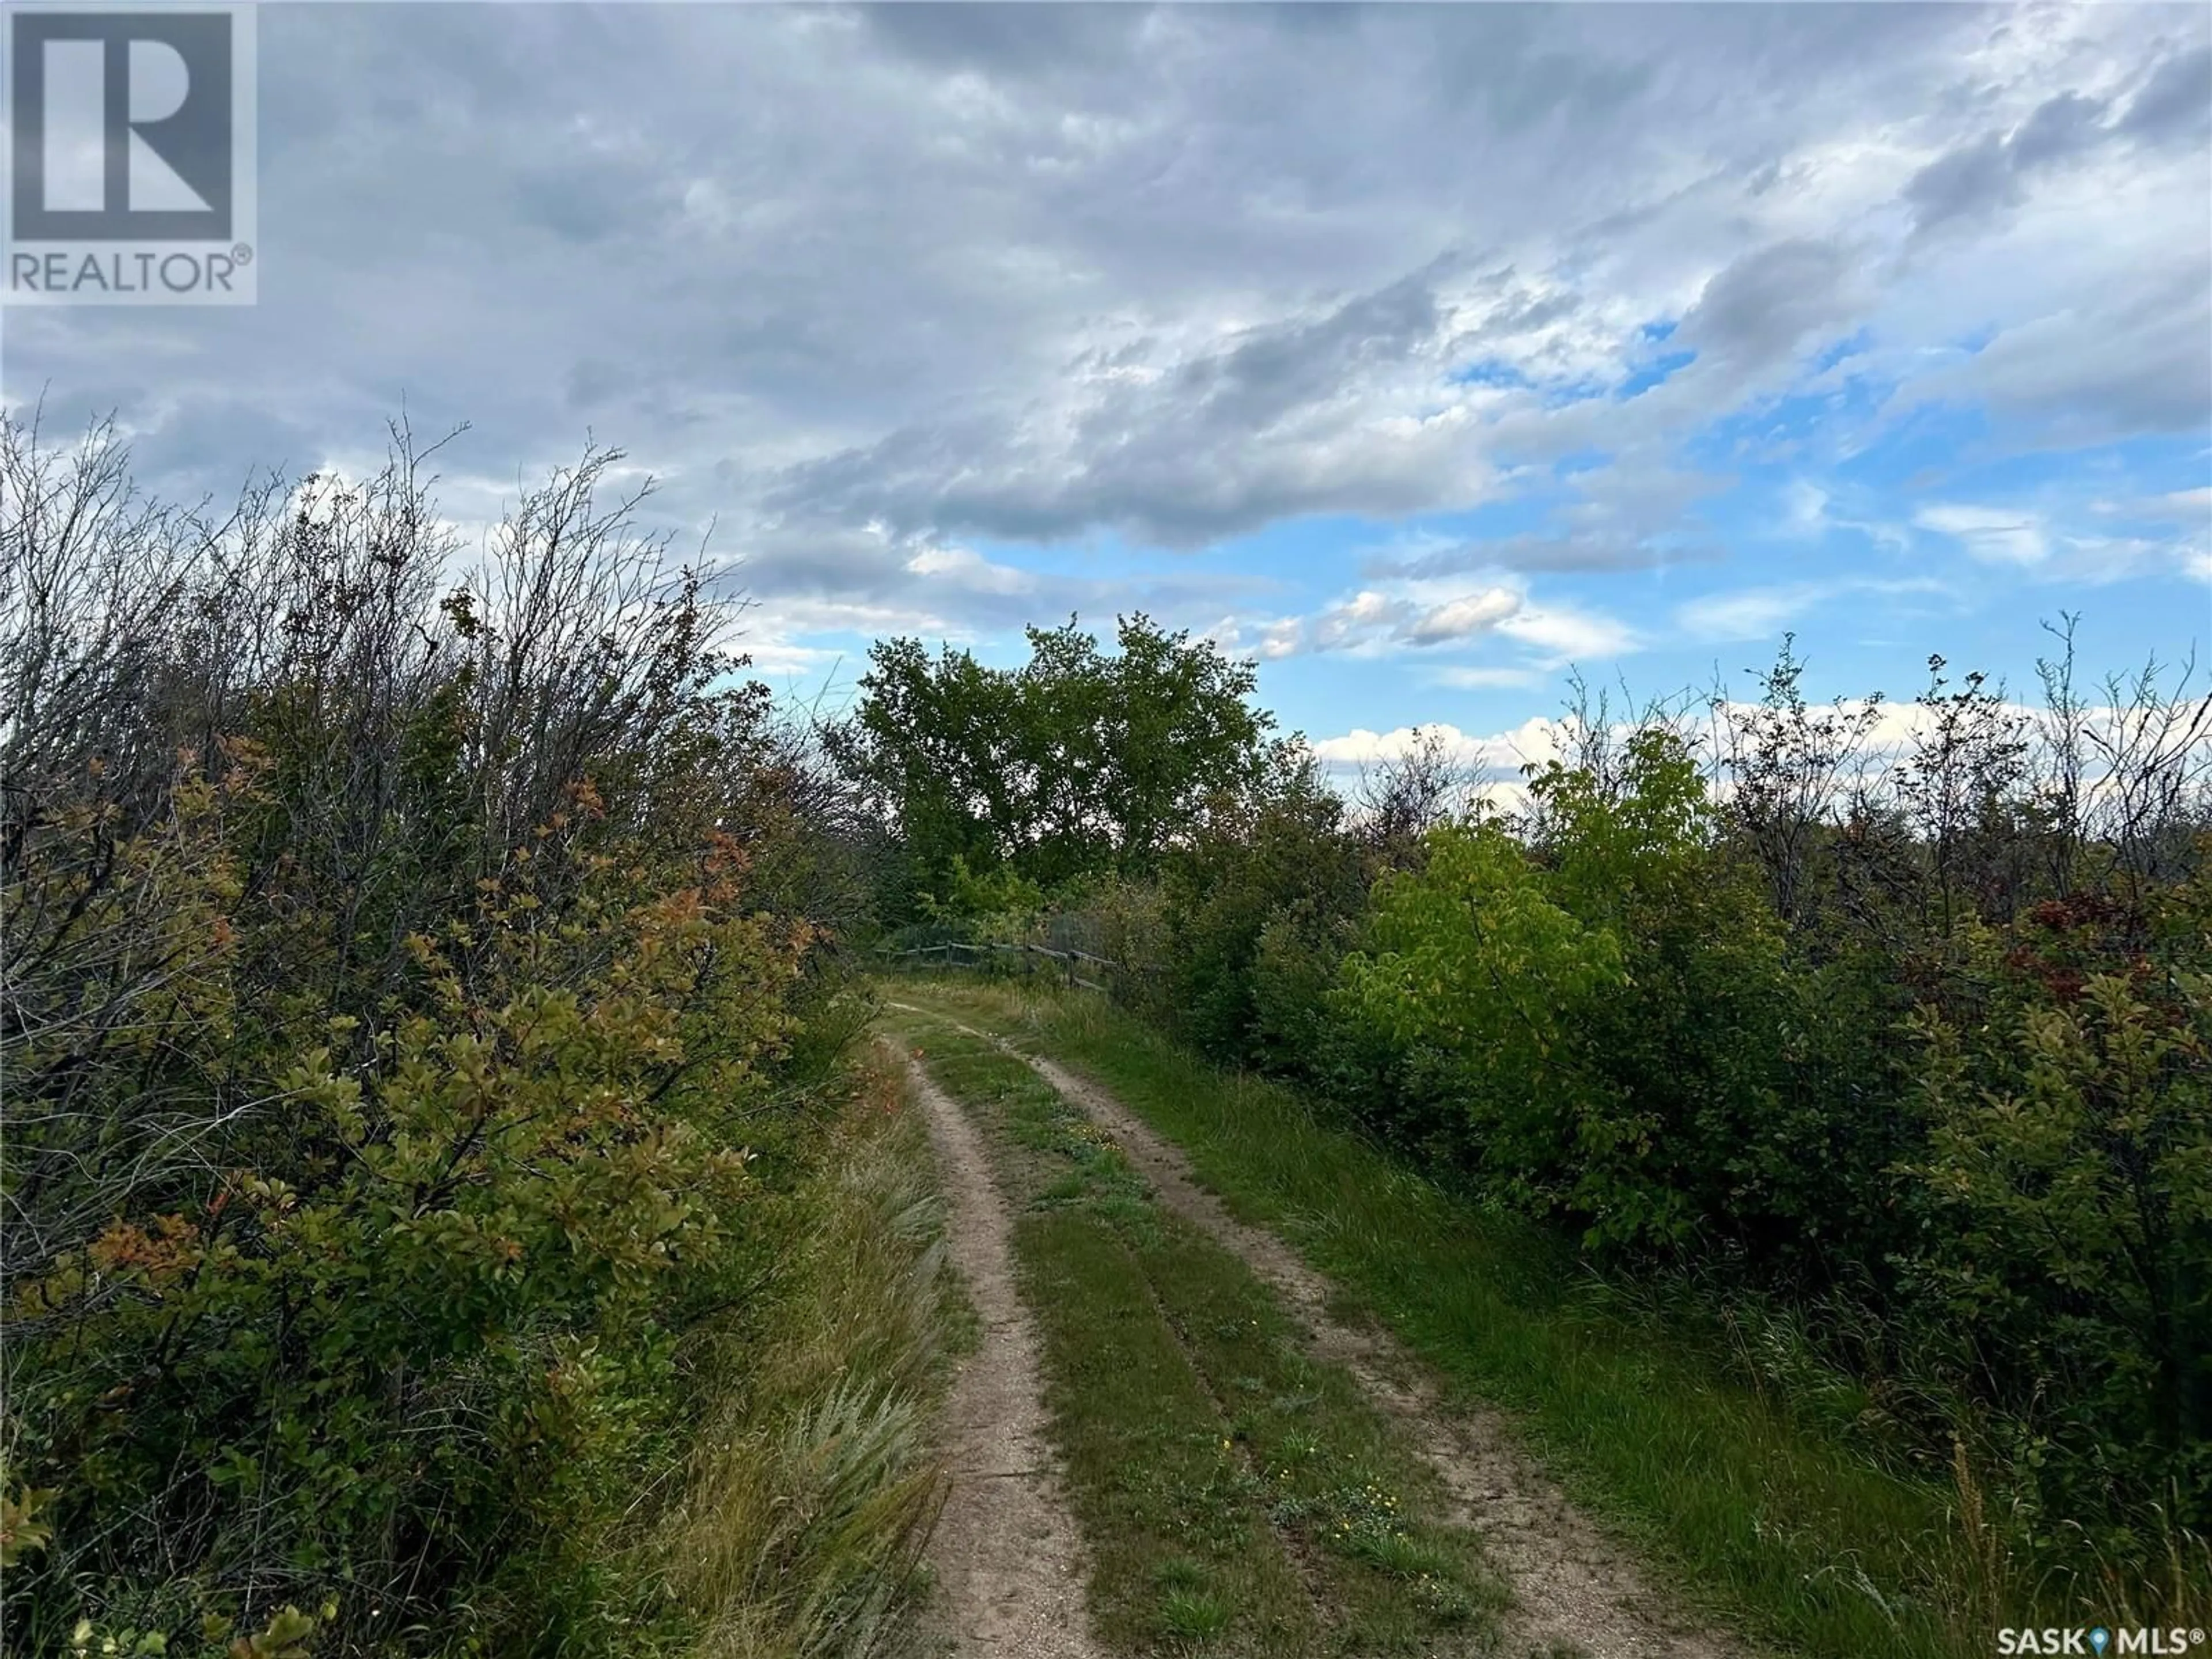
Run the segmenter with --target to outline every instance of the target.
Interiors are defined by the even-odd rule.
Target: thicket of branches
[[[836,1041],[830,926],[852,914],[842,790],[789,736],[726,648],[734,614],[661,542],[632,530],[641,494],[610,491],[617,453],[595,450],[524,497],[472,560],[438,520],[424,450],[396,428],[388,465],[368,480],[266,481],[220,519],[141,498],[112,428],[64,444],[11,419],[0,436],[0,1076],[6,1112],[0,1193],[0,1458],[9,1642],[29,1650],[290,1652],[313,1630],[319,1650],[604,1645],[623,1588],[607,1580],[607,1543],[648,1474],[669,1462],[688,1332],[745,1293],[746,1146],[769,1144],[803,1060]]]

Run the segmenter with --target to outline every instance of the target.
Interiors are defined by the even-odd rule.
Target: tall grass
[[[896,1651],[905,1637],[900,1619],[917,1586],[918,1554],[943,1501],[941,1474],[929,1445],[929,1410],[939,1377],[948,1310],[941,1201],[933,1189],[926,1135],[902,1104],[898,1079],[878,1055],[868,1059],[817,1171],[779,1200],[780,1214],[768,1224],[786,1251],[769,1292],[743,1319],[715,1333],[699,1363],[707,1399],[681,1496],[639,1549],[641,1563],[657,1563],[674,1597],[699,1623],[696,1659],[855,1659]]]

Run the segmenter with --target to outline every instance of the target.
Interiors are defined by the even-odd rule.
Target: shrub
[[[1370,869],[1343,822],[1343,805],[1323,784],[1310,753],[1285,744],[1276,750],[1271,772],[1261,787],[1218,801],[1203,825],[1169,862],[1163,883],[1168,985],[1179,1029],[1201,1048],[1234,1063],[1280,1070],[1295,1066],[1300,1048],[1282,1040],[1297,1029],[1310,1030],[1319,1004],[1300,1005],[1301,986],[1319,988],[1348,939],[1348,921],[1363,907]],[[1274,940],[1262,970],[1263,940]]]
[[[817,811],[758,690],[737,687],[699,572],[669,568],[594,493],[617,455],[595,453],[520,504],[476,570],[457,572],[406,434],[378,478],[259,489],[220,530],[137,501],[109,434],[59,456],[11,421],[0,458],[1,926],[9,969],[0,1018],[9,1117],[4,1189],[6,1604],[9,1632],[40,1651],[84,1640],[173,1651],[292,1652],[311,1637],[354,1649],[604,1650],[641,1593],[609,1576],[609,1543],[681,1429],[680,1335],[743,1294],[749,1156],[794,1084],[793,1050],[835,1040],[837,965],[811,911],[830,886],[804,872]]]
[[[1576,1182],[1570,1160],[1577,1100],[1595,1082],[1575,1030],[1592,997],[1621,982],[1620,944],[1609,932],[1590,929],[1549,898],[1525,850],[1494,823],[1432,830],[1424,868],[1382,881],[1363,947],[1343,967],[1347,1009],[1406,1053],[1410,1071],[1437,1076],[1462,1115],[1458,1148],[1503,1194],[1540,1213],[1566,1204]]]
[[[1441,746],[1421,744],[1352,811],[1308,768],[1289,767],[1216,806],[1166,862],[1157,927],[1142,936],[1159,969],[1116,990],[1218,1059],[1304,1080],[1435,1174],[1574,1228],[1591,1255],[1695,1293],[1659,1297],[1672,1309],[1720,1299],[1718,1325],[1802,1330],[1911,1462],[1961,1470],[1962,1507],[2009,1531],[2001,1547],[1976,1539],[2001,1600],[2005,1549],[2057,1585],[2102,1575],[2100,1607],[2180,1609],[2205,1581],[2212,1445],[2212,1123],[2209,1123],[2212,703],[2152,663],[2090,699],[2075,686],[2071,618],[2033,712],[1978,673],[1952,680],[1938,657],[1893,748],[1881,701],[1813,704],[1790,646],[1747,706],[1716,695],[1704,731],[1656,705],[1624,725],[1577,690],[1560,761],[1530,771],[1529,809],[1510,820],[1450,809],[1457,787]],[[1984,1506],[1976,1468],[1996,1476],[1995,1502]]]
[[[2112,927],[2116,906],[2051,902],[2022,919],[1995,970],[1988,1019],[1963,1030],[1930,1009],[1917,1021],[1925,1048],[1920,1097],[1930,1123],[1927,1143],[1908,1164],[1925,1222],[1911,1279],[1930,1302],[1930,1328],[1948,1334],[1954,1363],[2002,1416],[1993,1431],[2033,1500],[2033,1528],[2049,1543],[2063,1522],[2090,1527],[2110,1553],[2142,1555],[2143,1542],[2114,1534],[2111,1522],[2149,1500],[2164,1504],[2174,1526],[2212,1528],[2212,976],[2204,963],[2212,892],[2202,876],[2165,895],[2139,942]]]
[[[1593,774],[1554,764],[1534,781],[1545,831],[1533,848],[1493,822],[1432,832],[1425,866],[1382,882],[1363,951],[1346,965],[1346,1007],[1407,1049],[1413,1071],[1433,1079],[1464,1115],[1462,1155],[1503,1197],[1537,1212],[1562,1211],[1579,1220],[1590,1246],[1682,1249],[1699,1239],[1770,1254],[1823,1223],[1824,1189],[1808,1180],[1808,1161],[1833,1143],[1820,1098],[1790,1088],[1793,1064],[1808,1057],[1790,1030],[1804,995],[1785,967],[1780,933],[1756,892],[1717,851],[1703,781],[1679,739],[1654,727],[1627,741],[1616,788],[1601,788]]]

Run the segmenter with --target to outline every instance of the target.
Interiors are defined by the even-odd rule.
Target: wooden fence
[[[942,966],[980,967],[994,960],[994,953],[1018,955],[1022,959],[1021,973],[1036,974],[1039,958],[1057,964],[1056,973],[1067,983],[1113,996],[1113,987],[1086,977],[1078,971],[1078,964],[1089,966],[1111,975],[1125,972],[1121,963],[1078,950],[1059,950],[1038,944],[949,942],[877,953],[888,963],[904,967],[928,965],[920,959],[935,957]]]

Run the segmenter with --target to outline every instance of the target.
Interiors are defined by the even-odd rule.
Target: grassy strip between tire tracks
[[[1048,1409],[1092,1559],[1091,1604],[1098,1632],[1114,1649],[1137,1653],[1442,1655],[1489,1651],[1504,1593],[1482,1566],[1473,1534],[1439,1522],[1445,1498],[1434,1475],[1340,1370],[1311,1362],[1283,1308],[1240,1261],[1152,1200],[1145,1182],[1095,1127],[1018,1061],[938,1023],[902,1017],[895,1028],[984,1130],[1000,1178],[1018,1208],[1014,1244],[1020,1288],[1038,1323]]]
[[[1242,1219],[1274,1228],[1341,1287],[1349,1304],[1382,1321],[1466,1395],[1512,1411],[1525,1440],[1578,1502],[1651,1561],[1688,1598],[1774,1645],[1829,1659],[1989,1652],[1997,1621],[1966,1564],[1948,1489],[1893,1474],[1834,1432],[1735,1380],[1714,1358],[1632,1311],[1583,1293],[1570,1263],[1523,1221],[1491,1215],[1447,1194],[1357,1136],[1324,1123],[1291,1091],[1212,1067],[1096,996],[1029,993],[963,981],[902,981],[899,994],[1039,1048],[1091,1074],[1188,1153],[1195,1172]]]

